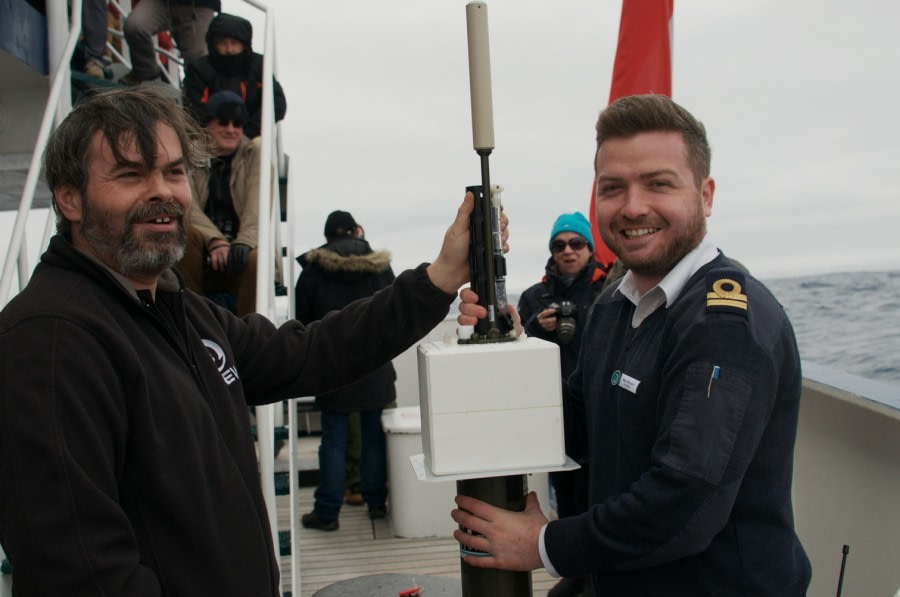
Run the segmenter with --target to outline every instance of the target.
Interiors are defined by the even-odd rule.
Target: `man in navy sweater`
[[[782,308],[763,285],[722,254],[706,236],[706,219],[711,213],[716,182],[710,177],[710,150],[703,125],[664,95],[621,98],[602,112],[597,124],[596,211],[602,238],[629,271],[595,302],[575,371],[568,380],[570,395],[586,425],[590,470],[590,508],[585,514],[548,523],[532,493],[523,513],[508,512],[460,495],[452,518],[481,536],[456,531],[460,543],[491,554],[485,557],[464,556],[472,566],[517,570],[547,569],[552,575],[568,577],[591,574],[596,595],[804,595],[810,579],[810,564],[794,530],[791,497],[792,465],[801,387],[800,361],[792,328]],[[463,303],[461,323],[480,312],[470,303]]]

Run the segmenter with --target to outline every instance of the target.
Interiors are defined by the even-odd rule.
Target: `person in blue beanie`
[[[557,516],[561,518],[577,515],[587,510],[588,490],[588,469],[585,440],[574,420],[575,412],[567,391],[565,381],[574,370],[578,357],[582,334],[591,305],[604,286],[609,274],[593,257],[593,244],[590,223],[581,212],[561,214],[553,224],[548,245],[550,254],[542,280],[529,288],[521,295],[518,306],[524,329],[529,336],[545,339],[558,345],[563,385],[563,406],[566,454],[582,466],[579,470],[550,473],[550,480],[555,492]],[[585,575],[563,579],[547,593],[549,597],[559,597],[581,595],[589,583],[589,577]]]

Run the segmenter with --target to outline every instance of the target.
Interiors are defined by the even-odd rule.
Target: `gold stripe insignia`
[[[729,278],[719,278],[712,284],[711,291],[706,294],[707,299],[706,303],[707,307],[724,307],[747,310],[747,296],[742,293],[742,287],[739,282]]]

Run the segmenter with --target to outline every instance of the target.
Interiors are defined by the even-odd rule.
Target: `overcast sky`
[[[900,41],[900,4],[894,0],[858,0],[854,2],[674,0],[673,98],[705,123],[713,150],[712,174],[718,183],[709,230],[713,241],[763,279],[840,271],[900,269]],[[295,248],[299,252],[321,244],[324,219],[334,209],[349,210],[364,227],[373,248],[393,251],[395,272],[434,258],[467,185],[480,184],[479,158],[472,148],[464,0],[337,0],[329,2],[270,0],[275,26],[278,77],[286,91],[288,110],[284,125],[294,204],[298,212]],[[503,202],[511,219],[508,288],[516,293],[540,279],[548,255],[547,244],[553,219],[566,210],[588,211],[596,116],[608,100],[621,8],[621,0],[488,0],[496,147],[490,159],[492,181],[504,186]],[[255,46],[260,50],[264,26],[260,13],[237,0],[223,0],[223,10],[248,16],[255,24]]]

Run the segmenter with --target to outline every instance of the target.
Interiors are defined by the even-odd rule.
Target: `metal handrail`
[[[25,249],[25,234],[28,216],[31,209],[41,167],[42,148],[46,145],[54,118],[58,116],[60,100],[64,86],[67,90],[71,74],[69,64],[65,57],[70,57],[73,53],[81,31],[81,12],[82,0],[72,0],[72,13],[67,42],[62,53],[57,62],[40,127],[17,213],[9,246],[0,277],[0,305],[5,305],[8,301],[14,270],[14,264],[18,263],[19,287],[23,288],[27,282],[30,270]]]
[[[281,219],[278,189],[278,176],[284,169],[284,157],[279,140],[280,125],[275,123],[274,100],[275,52],[274,41],[274,16],[271,8],[256,0],[243,0],[265,14],[265,32],[263,56],[261,133],[260,154],[259,223],[269,222],[269,226],[260,226],[257,250],[257,311],[270,319],[275,320],[274,274],[273,267],[276,257],[272,251]],[[274,483],[274,454],[275,408],[281,409],[281,403],[256,406],[260,475],[264,498],[266,502],[275,550],[279,549],[276,494]],[[296,470],[292,464],[289,476],[291,503],[290,513],[291,543],[292,594],[301,595],[298,515],[296,508]],[[295,450],[296,434],[293,425],[294,417],[289,415],[289,444],[292,456]],[[293,400],[288,402],[292,413],[296,407]],[[292,258],[292,248],[288,242],[288,258]],[[276,258],[281,259],[280,250]]]

